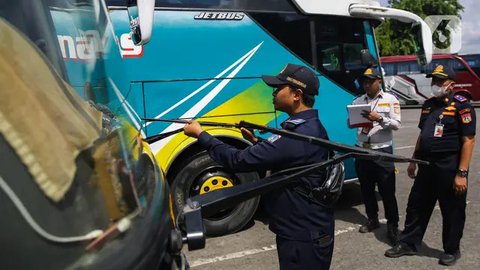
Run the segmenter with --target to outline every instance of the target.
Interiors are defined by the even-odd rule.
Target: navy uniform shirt
[[[206,148],[211,157],[218,163],[227,168],[237,171],[269,170],[273,172],[288,168],[320,162],[326,160],[328,156],[328,150],[323,147],[298,140],[283,137],[279,135],[274,135],[256,144],[241,150],[220,141],[206,132],[202,132],[198,139],[199,143]],[[333,211],[316,204],[294,191],[293,188],[288,187],[272,191],[264,196],[267,211],[270,217],[270,229],[275,233],[285,238],[295,240],[304,240],[300,237],[312,233],[333,235]],[[281,124],[284,129],[306,135],[324,139],[328,139],[326,131],[318,118],[318,111],[311,109],[294,115]],[[301,181],[306,185],[313,187],[319,186],[325,178],[321,172],[304,177]]]
[[[417,126],[421,129],[420,138],[420,149],[419,153],[426,156],[430,153],[436,153],[459,152],[461,148],[463,136],[475,135],[476,117],[474,108],[466,98],[460,95],[455,95],[441,99],[432,98],[425,101],[422,108],[419,125]]]

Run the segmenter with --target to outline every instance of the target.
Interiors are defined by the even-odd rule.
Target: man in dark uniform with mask
[[[270,219],[269,226],[270,230],[275,233],[280,266],[280,269],[329,269],[333,252],[334,232],[334,222],[333,209],[326,208],[298,191],[300,186],[302,191],[319,187],[325,178],[325,172],[319,172],[307,176],[300,179],[292,186],[276,190],[264,195],[265,207]],[[198,122],[192,121],[184,127],[185,134],[198,139],[198,143],[207,150],[212,159],[227,168],[237,171],[270,170],[274,172],[292,167],[322,162],[328,158],[328,151],[323,147],[278,135],[274,135],[251,146],[241,150],[224,143],[202,130]],[[275,88],[273,95],[273,102],[275,109],[287,113],[290,117],[281,124],[283,129],[318,138],[328,139],[326,131],[318,118],[318,112],[312,108],[315,100],[313,96],[318,95],[319,81],[316,75],[309,68],[292,64],[288,64],[277,76],[262,76],[266,84]],[[255,141],[253,135],[243,128],[242,133],[246,134],[251,141]]]
[[[438,199],[443,219],[443,229],[442,236],[444,252],[438,262],[443,265],[453,265],[460,257],[460,241],[462,237],[465,220],[466,196],[468,171],[475,140],[476,117],[474,109],[465,95],[452,93],[455,75],[451,70],[439,65],[428,77],[432,77],[432,92],[434,97],[426,101],[422,108],[419,125],[421,131],[414,151],[413,158],[428,160],[430,165],[419,165],[418,175],[415,175],[416,167],[415,163],[410,163],[408,170],[408,176],[415,179],[408,201],[405,228],[400,237],[398,245],[386,251],[385,256],[390,257],[399,257],[405,255],[415,255],[418,247],[421,243],[436,202]]]

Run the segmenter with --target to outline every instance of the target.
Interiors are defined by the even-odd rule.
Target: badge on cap
[[[380,79],[381,77],[380,73],[376,70],[378,69],[370,68],[369,68],[364,71],[363,76],[371,79]]]
[[[446,74],[444,70],[444,66],[442,65],[438,65],[434,70],[432,73],[432,75],[441,75],[446,77],[449,75],[447,74]]]
[[[365,70],[364,75],[374,75],[373,69],[371,68],[369,68]]]

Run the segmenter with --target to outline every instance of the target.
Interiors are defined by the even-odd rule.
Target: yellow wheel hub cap
[[[229,179],[222,176],[215,176],[208,178],[202,185],[200,189],[200,194],[204,194],[211,191],[225,188],[232,187],[233,183]]]

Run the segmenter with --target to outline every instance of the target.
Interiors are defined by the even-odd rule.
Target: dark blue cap
[[[307,95],[318,95],[319,91],[319,81],[317,76],[312,70],[307,67],[293,64],[287,64],[283,70],[279,74],[275,76],[265,75],[262,76],[263,81],[268,85],[273,87],[277,87],[281,85],[289,85],[295,88],[300,89]]]
[[[426,75],[427,78],[434,77],[442,79],[450,79],[454,81],[455,81],[456,75],[454,71],[450,68],[449,67],[445,68],[444,67],[443,65],[438,65],[434,70],[432,73]]]
[[[375,68],[367,68],[362,75],[364,77],[371,79],[380,79],[382,78],[380,72]]]

